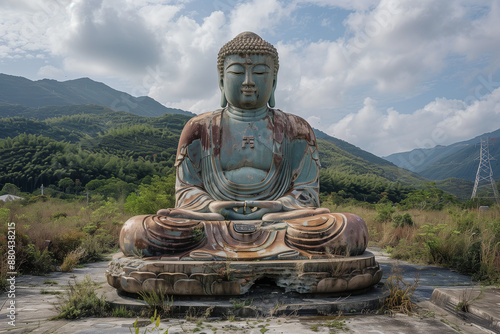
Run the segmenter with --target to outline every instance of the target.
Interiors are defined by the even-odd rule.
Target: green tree
[[[74,187],[75,183],[71,178],[67,177],[65,177],[58,182],[58,187],[63,191],[67,193],[71,193]]]
[[[458,203],[456,197],[450,194],[444,192],[444,191],[435,187],[435,182],[431,182],[433,183],[428,184],[426,189],[420,189],[412,192],[408,195],[406,199],[401,202],[401,207],[406,210],[415,208],[421,210],[439,210],[443,209],[447,205],[454,204]]]
[[[163,208],[173,208],[175,205],[175,174],[164,177],[154,176],[151,181],[151,184],[141,184],[138,190],[138,194],[132,193],[128,196],[124,205],[126,211],[135,214],[151,214]]]
[[[1,191],[0,190],[0,195],[4,194],[19,195],[21,191],[17,186],[11,183],[6,183],[3,187]]]

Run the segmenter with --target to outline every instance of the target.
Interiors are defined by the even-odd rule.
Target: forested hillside
[[[0,107],[0,190],[6,184],[13,184],[26,192],[37,191],[43,184],[47,191],[66,194],[82,193],[86,190],[114,195],[113,188],[119,187],[124,195],[136,189],[139,184],[150,182],[152,176],[172,174],[179,135],[190,116],[175,114],[166,114],[160,117],[144,117],[125,112],[114,111],[108,108],[94,105],[60,106],[36,109],[5,105]],[[323,134],[318,141],[322,166],[321,175],[321,193],[339,199],[355,199],[374,203],[385,197],[397,203],[411,190],[410,186],[420,184],[427,180],[399,168],[354,146]],[[339,147],[349,149],[351,153]]]

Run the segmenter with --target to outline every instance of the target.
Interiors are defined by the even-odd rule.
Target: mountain
[[[451,177],[445,179],[436,181],[435,183],[436,187],[442,190],[452,194],[456,196],[460,200],[465,201],[471,198],[472,193],[474,185],[474,182],[456,178]]]
[[[154,129],[159,129],[167,131],[173,135],[179,136],[185,123],[189,120],[190,116],[178,114],[165,114],[160,117],[146,117],[120,111],[115,111],[110,108],[94,105],[52,106],[37,108],[24,107],[16,105],[0,105],[0,139],[13,138],[21,134],[42,136],[59,141],[74,143],[85,142],[104,137],[109,133],[128,128],[142,126]],[[140,151],[142,143],[138,140],[134,145]],[[130,149],[131,145],[120,145],[125,149]]]
[[[118,91],[102,83],[94,81],[88,78],[83,78],[61,82],[54,80],[45,79],[36,81],[32,81],[26,78],[8,75],[0,73],[0,103],[25,106],[35,108],[47,106],[62,106],[91,104],[103,106],[119,111],[124,111],[143,116],[160,116],[166,113],[175,114],[181,114],[194,116],[194,114],[183,110],[166,107],[148,96],[134,97],[124,92]]]
[[[489,138],[489,153],[495,160],[490,161],[494,178],[500,178],[500,129],[493,132],[487,133],[469,140],[446,146],[439,146],[429,149],[417,149],[412,151],[393,154],[384,158],[402,168],[409,170],[431,180],[443,180],[449,178],[456,178],[474,182],[479,164],[480,142],[480,138]]]
[[[320,130],[314,129],[318,143],[321,163],[323,167],[327,168],[331,167],[338,171],[347,172],[351,174],[373,174],[392,182],[399,182],[404,185],[409,186],[417,186],[430,181],[412,172],[401,168],[390,162],[363,150],[358,147],[339,139],[330,136]],[[334,152],[334,154],[329,154],[329,152]]]
[[[394,164],[388,161],[373,154],[363,150],[358,147],[340,139],[335,138],[328,135],[320,130],[314,129],[315,134],[317,139],[325,140],[350,153],[369,162],[385,166],[394,166]]]
[[[9,137],[13,138],[21,134],[44,136],[55,140],[76,143],[85,146],[91,141],[94,148],[98,146],[107,151],[133,150],[138,154],[144,142],[137,142],[124,145],[128,141],[124,137],[112,143],[108,140],[109,136],[116,138],[119,129],[127,129],[140,126],[146,126],[157,129],[166,129],[174,135],[178,137],[189,117],[184,115],[178,115],[166,114],[161,117],[148,117],[135,115],[127,112],[115,111],[109,108],[95,105],[50,106],[38,108],[25,107],[17,105],[0,105],[0,139]],[[336,170],[360,175],[365,174],[371,174],[380,176],[394,182],[400,182],[406,185],[417,184],[428,181],[415,174],[401,169],[387,161],[346,142],[330,136],[318,130],[315,130],[320,148],[320,160],[324,168],[332,168]],[[156,148],[161,151],[161,145]]]
[[[37,108],[6,104],[0,105],[0,189],[7,183],[15,184],[24,191],[33,191],[43,185],[57,190],[62,179],[78,180],[82,187],[95,180],[105,180],[118,179],[129,184],[132,190],[139,182],[146,182],[153,175],[164,175],[172,172],[178,140],[184,125],[191,117],[178,114],[165,114],[160,117],[141,116],[96,105],[49,106]],[[326,194],[372,202],[376,202],[384,196],[394,201],[400,201],[411,189],[411,185],[422,184],[427,180],[360,149],[323,133],[319,133],[318,140],[320,159],[323,167],[320,172],[321,191]]]

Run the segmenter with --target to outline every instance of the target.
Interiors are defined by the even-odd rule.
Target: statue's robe
[[[319,207],[319,158],[315,136],[313,130],[305,120],[297,116],[285,113],[279,110],[271,110],[268,114],[268,128],[272,133],[272,147],[273,159],[266,177],[259,182],[251,184],[236,183],[227,179],[221,166],[221,120],[223,111],[219,110],[214,112],[206,113],[195,117],[186,124],[180,138],[175,166],[177,167],[176,188],[176,208],[199,212],[209,212],[208,205],[214,201],[278,201],[282,203],[284,211]]]

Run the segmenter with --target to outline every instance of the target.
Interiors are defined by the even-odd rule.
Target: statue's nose
[[[253,82],[252,75],[251,71],[247,71],[245,74],[245,79],[243,83],[243,85],[248,86],[255,86],[255,83]]]

